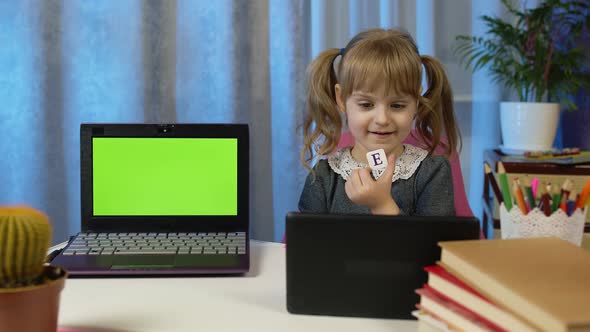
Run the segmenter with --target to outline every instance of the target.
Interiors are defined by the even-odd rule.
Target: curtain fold
[[[343,48],[352,36],[362,30],[375,27],[402,27],[416,37],[421,50],[438,57],[448,66],[456,94],[467,96],[457,108],[470,116],[471,75],[459,67],[449,51],[455,34],[470,32],[470,22],[462,22],[458,18],[471,15],[471,0],[457,0],[451,5],[431,0],[410,1],[390,0],[303,0],[201,1],[185,0],[151,1],[144,0],[104,1],[25,0],[16,2],[0,1],[0,98],[3,107],[0,111],[0,204],[26,203],[47,212],[54,226],[53,243],[66,240],[67,236],[80,230],[79,125],[83,122],[227,122],[249,123],[250,128],[251,158],[250,200],[252,238],[264,240],[279,240],[283,237],[285,213],[295,210],[307,171],[300,165],[301,132],[298,128],[305,110],[306,67],[313,57],[328,47]],[[472,134],[470,121],[463,130],[464,137]],[[469,148],[462,157],[481,152]]]
[[[491,81],[489,73],[484,70],[473,74],[472,86],[473,96],[473,108],[471,125],[472,130],[470,134],[471,146],[469,164],[471,167],[468,174],[470,178],[468,194],[468,199],[471,203],[474,215],[481,219],[483,208],[482,203],[483,189],[483,165],[484,157],[483,153],[486,149],[495,148],[501,143],[499,117],[499,102],[501,95],[499,86]],[[474,1],[471,14],[472,22],[472,34],[482,36],[486,30],[484,23],[480,20],[481,15],[502,16],[501,5],[498,0],[485,4],[480,2]]]
[[[280,241],[284,235],[285,227],[285,214],[290,211],[296,211],[299,197],[306,174],[299,160],[299,150],[301,146],[302,138],[299,126],[303,121],[303,113],[305,109],[305,70],[309,60],[309,48],[306,36],[307,31],[304,19],[308,15],[309,8],[306,3],[288,0],[270,1],[270,23],[269,27],[270,47],[270,80],[271,84],[270,97],[272,113],[271,118],[272,155],[272,166],[268,174],[272,174],[272,193],[271,197],[273,205],[274,241]],[[285,20],[290,15],[300,19]]]

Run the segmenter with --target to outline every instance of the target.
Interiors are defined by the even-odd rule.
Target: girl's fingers
[[[351,178],[352,184],[358,187],[362,186],[363,184],[361,173],[362,169],[354,169],[351,174]]]
[[[396,158],[393,154],[388,157],[388,163],[387,167],[382,175],[378,180],[381,180],[387,182],[391,182],[394,174],[395,168],[395,164]]]
[[[353,200],[354,201],[356,199],[357,195],[357,191],[356,187],[351,178],[350,176],[349,179],[345,184],[345,191],[349,199]]]
[[[363,169],[359,169],[359,178],[361,182],[361,185],[369,185],[374,181],[372,177],[371,176],[371,171],[369,168],[365,168]]]

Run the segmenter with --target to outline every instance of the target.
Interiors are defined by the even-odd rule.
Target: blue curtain
[[[79,125],[83,122],[236,122],[249,124],[251,136],[251,231],[254,238],[264,240],[280,240],[284,233],[284,216],[287,211],[295,210],[306,172],[299,163],[300,134],[297,129],[305,109],[305,69],[311,58],[328,47],[343,47],[354,34],[371,27],[403,27],[415,37],[422,53],[438,57],[447,67],[456,98],[456,107],[465,145],[460,157],[473,211],[479,216],[482,185],[481,167],[484,149],[497,146],[500,137],[497,116],[499,92],[484,73],[478,73],[473,81],[471,74],[460,66],[450,50],[456,34],[480,33],[483,27],[478,16],[499,13],[500,1],[455,0],[452,5],[432,0],[248,0],[87,1],[79,0],[0,0],[0,205],[25,203],[45,211],[52,219],[55,243],[80,230]]]
[[[54,230],[53,242],[61,242],[80,228],[79,124],[83,122],[236,122],[249,124],[251,136],[251,231],[254,238],[266,240],[280,239],[283,233],[284,216],[287,210],[295,210],[301,186],[292,172],[302,172],[298,162],[299,140],[295,129],[303,107],[305,65],[307,61],[303,29],[305,1],[277,0],[234,1],[228,0],[204,1],[82,1],[27,0],[23,1],[0,1],[0,127],[0,204],[26,204],[45,211],[50,217]]]
[[[482,201],[483,189],[483,168],[484,156],[483,152],[487,149],[492,149],[497,147],[501,142],[499,116],[499,102],[501,98],[501,91],[499,85],[491,81],[491,76],[485,69],[473,74],[472,84],[473,106],[470,138],[471,144],[470,164],[472,167],[470,174],[469,189],[468,199],[471,204],[472,210],[476,217],[481,218],[483,211]],[[488,2],[473,1],[471,11],[472,34],[479,36],[484,35],[487,30],[487,28],[480,18],[483,15],[498,16],[502,16],[502,7],[500,2],[496,0]]]

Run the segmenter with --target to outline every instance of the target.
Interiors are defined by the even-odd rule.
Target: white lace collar
[[[429,153],[425,150],[408,144],[404,144],[404,151],[396,160],[394,174],[391,181],[394,182],[398,179],[409,179],[415,172],[419,166],[422,160],[424,160]],[[328,156],[328,164],[334,172],[342,176],[345,181],[354,169],[365,168],[369,167],[369,165],[356,161],[351,154],[351,147],[346,147]],[[384,170],[372,170],[373,175],[376,179],[380,177]]]

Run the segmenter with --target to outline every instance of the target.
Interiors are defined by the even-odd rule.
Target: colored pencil
[[[492,172],[491,167],[486,163],[488,162],[484,162],[484,168],[485,174],[492,187],[495,196],[498,201],[498,204],[501,204],[503,201],[503,196],[499,188],[495,178]]]
[[[507,211],[510,211],[512,208],[512,200],[508,183],[506,172],[503,164],[500,160],[497,165],[498,170],[498,174],[500,182],[501,189],[502,191],[503,201],[506,207]]]
[[[576,208],[582,208],[587,205],[589,200],[590,200],[590,178],[589,178],[586,183],[581,192],[576,202]]]
[[[567,198],[564,194],[562,197],[561,195],[561,202],[559,202],[559,208],[564,212],[567,214]]]
[[[569,194],[573,186],[573,182],[570,178],[566,178],[563,183],[561,189],[561,195],[565,195],[569,197]]]
[[[577,192],[574,190],[576,189],[572,189],[569,194],[569,197],[566,203],[567,210],[566,213],[570,216],[573,214],[576,208],[576,200]]]
[[[530,210],[534,209],[536,205],[536,203],[532,189],[531,182],[527,177],[524,177],[522,183],[526,199],[528,201],[529,209]]]
[[[518,182],[518,179],[514,179],[513,182],[512,187],[512,191],[516,200],[518,206],[525,216],[528,212],[525,204],[524,197],[523,193]]]
[[[547,189],[549,188],[550,189],[551,188],[551,184],[549,183],[545,186],[540,186],[539,192],[540,190],[541,194],[541,199],[540,208],[546,216],[550,216],[551,214],[551,204],[550,202],[551,198],[549,193]]]
[[[550,216],[551,215],[551,211],[550,196],[548,193],[544,193],[542,197],[543,205],[543,211],[546,216]]]
[[[564,195],[562,195],[561,198],[559,205],[559,208],[564,212],[567,214],[567,204],[568,196]]]
[[[531,187],[533,194],[534,197],[538,197],[537,196],[538,191],[537,193],[539,183],[539,179],[535,177],[531,180]]]
[[[561,190],[557,187],[553,188],[551,204],[551,209],[552,213],[558,209],[562,200],[563,192],[564,194],[563,185]],[[566,192],[569,194],[569,191]]]

